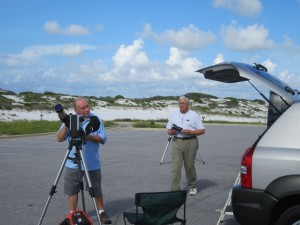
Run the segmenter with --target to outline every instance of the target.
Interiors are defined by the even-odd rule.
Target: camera
[[[175,124],[173,124],[171,129],[174,130],[179,131],[180,132],[183,128],[180,127]]]
[[[79,138],[83,136],[84,136],[84,134],[88,135],[92,132],[97,131],[100,127],[101,122],[100,121],[97,116],[91,116],[90,119],[89,123],[83,128],[82,124],[84,120],[83,116],[81,115],[74,115],[70,114],[68,115],[61,104],[58,104],[55,106],[55,110],[58,114],[59,119],[70,129],[70,134],[71,138]]]

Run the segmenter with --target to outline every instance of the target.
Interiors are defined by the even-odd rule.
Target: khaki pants
[[[180,187],[181,177],[181,173],[183,162],[184,164],[185,171],[189,189],[198,187],[197,186],[196,181],[196,177],[195,160],[198,149],[198,139],[194,138],[186,140],[176,139],[174,137],[172,144],[172,168],[171,187],[171,191],[176,191],[181,190]]]

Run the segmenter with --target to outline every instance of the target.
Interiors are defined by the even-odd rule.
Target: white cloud
[[[262,5],[260,1],[258,0],[214,0],[213,2],[213,6],[217,8],[224,8],[244,16],[252,17],[257,15],[261,12],[262,8]]]
[[[280,72],[279,75],[279,79],[283,80],[286,83],[290,85],[291,85],[291,87],[295,88],[299,88],[300,86],[300,77],[285,70],[285,71]]]
[[[183,76],[187,78],[191,77],[195,77],[197,74],[194,72],[203,66],[202,62],[200,61],[196,58],[189,55],[188,52],[172,47],[171,49],[170,47],[170,52],[168,60],[166,61],[167,71],[165,72],[173,74],[171,77],[181,77]],[[166,65],[162,65],[163,67]]]
[[[128,46],[122,45],[120,47],[117,51],[113,58],[115,66],[118,67],[129,66],[133,66],[137,67],[147,65],[149,61],[147,56],[145,52],[141,51],[143,47],[144,42],[140,39],[133,41],[133,44]]]
[[[292,40],[287,36],[284,36],[284,41],[283,45],[284,47],[288,47],[289,48],[294,46],[294,44]]]
[[[39,58],[43,56],[57,54],[57,55],[68,56],[76,56],[80,54],[84,50],[89,50],[97,48],[94,46],[83,45],[75,44],[67,44],[65,45],[49,45],[31,46],[24,49],[21,54],[17,55],[22,58],[29,59]]]
[[[275,70],[277,66],[278,65],[274,63],[269,59],[268,59],[263,62],[262,63],[267,69],[269,73],[273,74],[273,73]]]
[[[197,78],[199,81],[199,74],[194,72],[201,67],[202,63],[194,57],[190,57],[187,52],[174,48],[170,48],[170,55],[166,62],[159,63],[143,59],[146,55],[139,57],[144,54],[143,52],[143,42],[139,39],[134,41],[132,45],[122,45],[117,51],[113,58],[114,62],[113,67],[106,67],[104,62],[97,60],[85,63],[80,66],[80,68],[72,68],[72,71],[68,77],[70,79],[78,81],[77,77],[81,79],[88,74],[89,76],[89,80],[88,84],[91,90],[94,88],[99,90],[107,88],[109,86],[114,93],[123,94],[130,94],[130,92],[152,90],[152,93],[159,93],[169,90],[167,89],[179,91],[185,88],[184,86],[178,87],[178,83],[174,80],[184,81],[184,84],[190,86],[196,85],[193,78]],[[66,79],[66,77],[60,77],[60,79]],[[67,83],[67,81],[61,81],[61,83]]]
[[[153,32],[150,24],[146,24],[144,27],[144,31],[141,35],[141,37],[146,38],[151,38],[159,43],[165,43],[175,47],[187,50],[192,50],[201,49],[206,46],[212,44],[215,40],[215,36],[210,32],[206,32],[202,31],[192,24],[186,27],[184,27],[177,31],[175,30],[170,29],[166,30],[160,34]]]
[[[83,51],[88,50],[92,50],[97,49],[97,47],[88,45],[72,44],[66,44],[64,45],[38,45],[26,47],[20,54],[11,54],[1,58],[3,58],[0,62],[7,65],[29,65],[33,63],[33,61],[40,59],[42,57],[51,55],[72,56],[76,56],[81,55]]]
[[[72,24],[65,28],[61,28],[57,21],[49,21],[44,24],[44,30],[50,33],[57,34],[70,35],[74,36],[81,35],[87,35],[90,33],[89,29],[76,24]]]
[[[175,66],[179,67],[183,72],[184,70],[184,74],[195,75],[195,70],[202,66],[202,63],[197,59],[193,57],[189,57],[187,52],[179,49],[177,48],[172,47],[170,50],[170,54],[168,59],[166,62],[166,64],[172,67]]]
[[[19,60],[13,57],[9,56],[5,57],[3,57],[0,59],[0,63],[2,63],[9,66],[15,66],[19,64]]]
[[[214,64],[218,64],[224,62],[225,60],[224,59],[224,55],[221,53],[220,52],[214,60]]]
[[[268,38],[268,30],[262,25],[255,24],[247,27],[237,27],[236,23],[234,22],[227,26],[228,27],[224,26],[222,28],[222,36],[226,46],[234,50],[241,51],[256,50],[260,50],[269,49],[275,46],[272,40]]]
[[[286,54],[290,57],[294,57],[298,55],[299,55],[300,51],[300,49],[299,45],[295,44],[291,38],[286,35],[284,37],[284,41],[282,45],[281,51]]]
[[[180,65],[182,62],[182,58],[184,54],[185,56],[186,52],[180,50],[174,47],[173,46],[170,50],[170,54],[169,58],[166,63],[171,66]]]
[[[81,54],[84,49],[84,47],[80,45],[76,44],[68,44],[70,45],[66,45],[61,48],[59,54],[63,55],[64,56],[77,56]]]

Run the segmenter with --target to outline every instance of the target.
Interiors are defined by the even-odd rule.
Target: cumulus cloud
[[[272,62],[270,59],[268,59],[264,61],[263,60],[262,65],[263,65],[267,68],[268,72],[272,74],[275,70],[277,66],[277,64]]]
[[[170,50],[170,54],[169,58],[166,62],[167,64],[171,66],[180,65],[182,63],[182,59],[187,53],[184,51],[182,51],[174,47],[173,46]]]
[[[170,47],[170,52],[168,60],[166,62],[167,67],[168,65],[168,70],[173,72],[169,72],[170,75],[169,75],[171,79],[181,80],[183,76],[185,79],[197,76],[199,75],[194,72],[203,66],[202,65],[202,64],[197,58],[189,56],[188,52],[179,49],[174,47],[172,47],[171,49]]]
[[[261,11],[262,9],[262,5],[260,1],[258,0],[214,0],[213,2],[213,6],[217,8],[224,8],[244,16],[251,17],[258,15]]]
[[[182,78],[186,79],[189,77],[195,77],[195,70],[199,69],[201,62],[195,58],[189,56],[188,52],[179,49],[174,47],[170,48],[170,54],[168,58],[165,62],[158,62],[150,61],[147,56],[145,52],[143,52],[144,42],[140,39],[134,41],[132,45],[121,45],[117,51],[113,58],[114,63],[114,67],[110,69],[107,73],[102,73],[99,77],[113,81],[119,81],[126,82],[130,79],[131,82],[146,82],[149,84],[159,81],[161,86],[163,82],[168,82],[182,79]]]
[[[214,60],[214,64],[218,64],[224,62],[225,60],[224,59],[224,55],[221,53],[220,52]]]
[[[289,71],[286,70],[279,73],[279,79],[283,80],[286,83],[290,85],[292,86],[290,87],[296,88],[300,87],[300,77],[296,75],[289,72]]]
[[[270,39],[268,39],[268,30],[262,25],[255,24],[247,27],[238,27],[235,22],[234,22],[227,26],[223,26],[221,32],[224,42],[226,46],[233,50],[242,51],[255,50],[259,50],[270,49],[275,46],[274,42]]]
[[[49,21],[44,24],[44,30],[49,33],[56,34],[69,35],[73,36],[82,35],[87,35],[90,33],[89,29],[77,24],[72,24],[62,29],[57,21]]]
[[[142,47],[143,49],[144,42],[140,39],[133,41],[133,44],[128,46],[122,45],[120,47],[117,51],[113,58],[114,63],[117,67],[130,66],[139,67],[137,66],[142,66],[146,65],[149,61],[147,56],[145,52],[141,51]]]
[[[186,90],[193,92],[199,91],[200,81],[205,78],[194,72],[202,67],[202,63],[196,58],[190,55],[190,52],[174,47],[170,47],[169,56],[163,61],[159,62],[149,60],[144,50],[144,42],[140,38],[127,45],[121,45],[117,50],[112,58],[113,64],[109,66],[101,60],[86,61],[80,64],[64,65],[58,67],[48,68],[45,70],[39,69],[41,65],[37,65],[35,71],[29,73],[21,67],[19,72],[14,71],[8,77],[4,73],[0,73],[0,77],[5,85],[4,88],[14,85],[17,90],[23,90],[25,84],[26,88],[33,91],[53,91],[61,93],[66,92],[89,95],[103,95],[108,94],[107,87],[110,87],[109,94],[114,93],[130,96],[131,94],[145,96],[150,90],[152,95],[160,95],[162,92],[165,95],[176,95],[188,93]],[[76,55],[89,48],[93,49],[95,46],[71,45],[50,45],[48,46],[31,46],[25,49],[19,54],[14,56],[17,62],[31,61],[39,59],[42,57],[52,55]],[[63,84],[63,90],[57,87],[57,83]],[[88,83],[85,79],[88,74]]]
[[[210,31],[206,32],[202,31],[192,24],[186,27],[183,27],[179,30],[174,30],[170,29],[166,30],[160,34],[153,32],[150,24],[146,24],[144,27],[144,30],[140,37],[146,38],[150,38],[154,40],[159,43],[168,44],[174,47],[175,47],[187,50],[193,50],[202,49],[202,48],[215,42],[215,37]]]

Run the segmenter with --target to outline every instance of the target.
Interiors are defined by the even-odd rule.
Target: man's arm
[[[85,140],[92,141],[93,142],[97,142],[101,144],[104,144],[104,142],[102,138],[100,136],[96,135],[91,135],[91,134],[87,136],[85,136]]]
[[[68,129],[64,124],[63,126],[57,133],[57,141],[60,142],[64,141],[66,138],[66,136]]]
[[[187,135],[196,135],[194,136],[198,135],[201,135],[205,133],[205,129],[198,129],[194,130],[182,129],[182,131],[181,132]]]
[[[107,139],[104,125],[103,120],[102,122],[99,118],[100,124],[100,126],[97,131],[93,132],[88,135],[85,135],[85,140],[88,141],[96,142],[101,144],[105,144]]]

